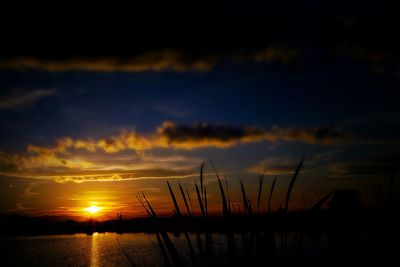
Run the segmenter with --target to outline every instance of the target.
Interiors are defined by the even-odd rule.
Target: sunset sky
[[[228,182],[232,201],[240,203],[239,178],[243,180],[251,196],[255,199],[259,172],[266,172],[265,193],[274,177],[278,176],[274,209],[281,205],[290,178],[301,158],[305,156],[304,168],[294,188],[292,210],[301,207],[301,192],[305,195],[307,205],[311,205],[318,197],[338,188],[357,188],[367,195],[365,205],[374,200],[371,196],[378,185],[385,188],[391,175],[399,172],[400,148],[399,136],[400,126],[399,90],[400,80],[400,55],[395,34],[396,16],[381,16],[379,7],[365,5],[365,9],[349,6],[358,15],[351,15],[338,6],[328,9],[312,1],[300,1],[297,11],[266,1],[247,8],[234,3],[207,8],[196,2],[185,7],[185,12],[178,12],[173,5],[153,7],[133,4],[124,7],[59,5],[36,3],[20,12],[12,6],[1,16],[8,26],[1,29],[5,36],[0,46],[0,213],[18,213],[30,215],[49,215],[92,216],[86,208],[96,205],[102,218],[112,218],[118,211],[132,217],[146,214],[135,197],[142,190],[159,213],[167,214],[173,211],[166,184],[168,179],[178,195],[178,182],[187,186],[195,201],[194,181],[198,178],[201,163],[212,159],[220,173]],[[220,211],[220,200],[215,176],[210,165],[206,163],[205,171],[211,211]],[[266,193],[261,207],[266,208]]]

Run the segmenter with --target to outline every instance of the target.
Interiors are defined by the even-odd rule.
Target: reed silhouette
[[[195,212],[193,205],[189,206],[185,197],[190,195],[186,187],[186,195],[180,183],[179,188],[186,208],[186,215],[181,213],[173,188],[167,180],[167,184],[174,207],[174,216],[168,220],[158,221],[155,229],[161,253],[167,263],[173,266],[182,266],[181,255],[171,241],[165,229],[177,235],[183,234],[187,243],[187,252],[192,266],[331,266],[346,266],[378,264],[383,262],[387,265],[397,266],[398,259],[392,253],[397,246],[387,230],[397,235],[399,231],[394,222],[399,222],[397,214],[379,210],[369,210],[361,208],[359,191],[350,189],[338,189],[328,193],[306,210],[303,193],[303,207],[301,211],[295,212],[289,212],[290,197],[304,162],[303,157],[295,170],[287,189],[284,207],[272,212],[271,203],[276,185],[276,176],[272,183],[268,198],[268,212],[260,212],[260,203],[263,191],[264,174],[260,174],[259,178],[256,211],[254,212],[252,204],[247,194],[243,181],[239,179],[243,213],[238,209],[236,213],[232,211],[229,195],[227,180],[225,178],[225,186],[212,161],[210,163],[217,180],[220,194],[222,217],[209,217],[207,210],[207,189],[203,182],[204,163],[200,166],[199,185],[195,182],[195,189],[201,217],[192,217]],[[216,232],[224,234],[226,238],[224,254],[217,256],[213,247],[213,236]],[[148,212],[149,217],[156,218],[154,211],[150,204],[142,193],[144,201],[140,200],[144,208]],[[312,240],[326,238],[323,249],[311,246]],[[382,231],[382,221],[390,217],[390,225],[386,224],[386,231]],[[393,178],[391,178],[387,197],[390,201],[392,190]],[[386,244],[386,251],[379,248],[380,243]],[[196,242],[192,242],[189,233],[196,236]],[[373,250],[373,254],[364,255],[364,252]],[[322,209],[327,203],[329,208]]]

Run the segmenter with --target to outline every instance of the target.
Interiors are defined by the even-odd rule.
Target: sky
[[[377,195],[385,192],[390,176],[398,174],[400,154],[399,132],[400,128],[399,88],[400,82],[400,57],[396,32],[398,5],[383,2],[377,6],[364,1],[362,6],[338,2],[321,4],[316,1],[282,2],[264,1],[244,6],[235,2],[211,4],[196,1],[182,4],[99,4],[47,3],[39,1],[22,7],[9,5],[3,10],[2,19],[9,25],[3,29],[5,41],[0,44],[0,187],[0,213],[15,213],[33,215],[94,216],[86,212],[87,206],[96,205],[102,209],[99,215],[102,219],[112,218],[118,212],[132,217],[146,215],[136,197],[142,190],[160,214],[170,214],[173,208],[166,183],[168,179],[177,195],[180,183],[187,187],[194,202],[196,198],[193,182],[199,179],[200,165],[205,162],[205,179],[211,212],[218,214],[221,208],[216,178],[209,161],[214,163],[221,177],[228,182],[232,202],[236,205],[241,201],[239,179],[243,180],[251,198],[255,204],[259,173],[265,173],[263,209],[267,208],[267,193],[274,177],[278,177],[276,195],[272,203],[275,210],[282,205],[289,180],[300,160],[305,157],[304,167],[294,188],[291,209],[300,209],[303,195],[307,206],[311,206],[319,197],[339,188],[353,188],[361,191],[364,205],[378,205]]]

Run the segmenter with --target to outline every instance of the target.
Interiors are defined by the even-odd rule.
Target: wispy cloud
[[[76,183],[91,182],[109,182],[113,181],[146,180],[171,179],[181,179],[198,177],[199,174],[194,172],[193,173],[183,172],[173,172],[165,170],[156,170],[156,173],[153,169],[154,174],[152,176],[149,172],[147,176],[144,173],[140,174],[140,172],[124,173],[119,173],[96,175],[69,175],[55,176],[54,181],[58,183],[63,183],[72,182]],[[205,175],[211,175],[210,173]]]
[[[57,92],[55,89],[41,89],[29,90],[25,90],[15,89],[17,90],[12,90],[9,94],[0,99],[0,110],[8,110],[21,109],[26,108],[31,106],[40,99],[53,95]]]
[[[262,160],[253,166],[252,166],[247,170],[251,173],[263,173],[266,175],[277,175],[288,174],[292,173],[299,162],[299,158],[294,158],[287,156],[278,156],[274,157],[270,157]]]

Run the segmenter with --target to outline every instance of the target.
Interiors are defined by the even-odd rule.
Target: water
[[[164,266],[164,262],[157,244],[157,240],[155,234],[135,233],[120,234],[110,233],[96,233],[92,235],[81,234],[26,237],[4,237],[0,238],[0,243],[6,264],[8,266],[132,266],[125,254],[126,253],[137,266]],[[190,264],[187,255],[186,241],[182,234],[179,237],[169,234],[170,237],[178,251],[183,257],[185,263]],[[213,235],[213,242],[216,249],[220,251],[223,247],[223,236],[217,235]],[[191,235],[191,239],[195,242],[195,237]]]
[[[117,235],[113,233],[96,234],[92,235],[80,234],[31,237],[1,238],[0,243],[8,264],[16,266],[132,266],[124,254],[123,249],[139,266],[162,266],[163,263],[156,245],[154,236],[141,233]]]
[[[159,248],[155,234],[135,233],[116,234],[114,233],[95,233],[91,235],[82,234],[27,237],[4,237],[0,238],[1,251],[5,254],[2,258],[5,266],[123,266],[132,266],[127,256],[133,261],[136,266],[165,266],[164,261]],[[220,261],[220,263],[224,263],[227,253],[226,235],[213,233],[212,236],[212,245],[214,253]],[[186,239],[183,235],[175,236],[170,233],[169,235],[173,243],[181,257],[185,266],[191,266]],[[327,244],[320,238],[313,240],[308,238],[307,245],[308,248],[313,247],[310,251],[316,252],[320,249],[322,244]],[[197,234],[190,234],[190,238],[196,254],[198,254],[197,238]],[[239,251],[243,251],[242,235],[235,235],[235,241],[239,247]],[[279,241],[283,238],[277,235],[277,246],[280,247]],[[205,237],[202,233],[201,238],[204,245]]]

